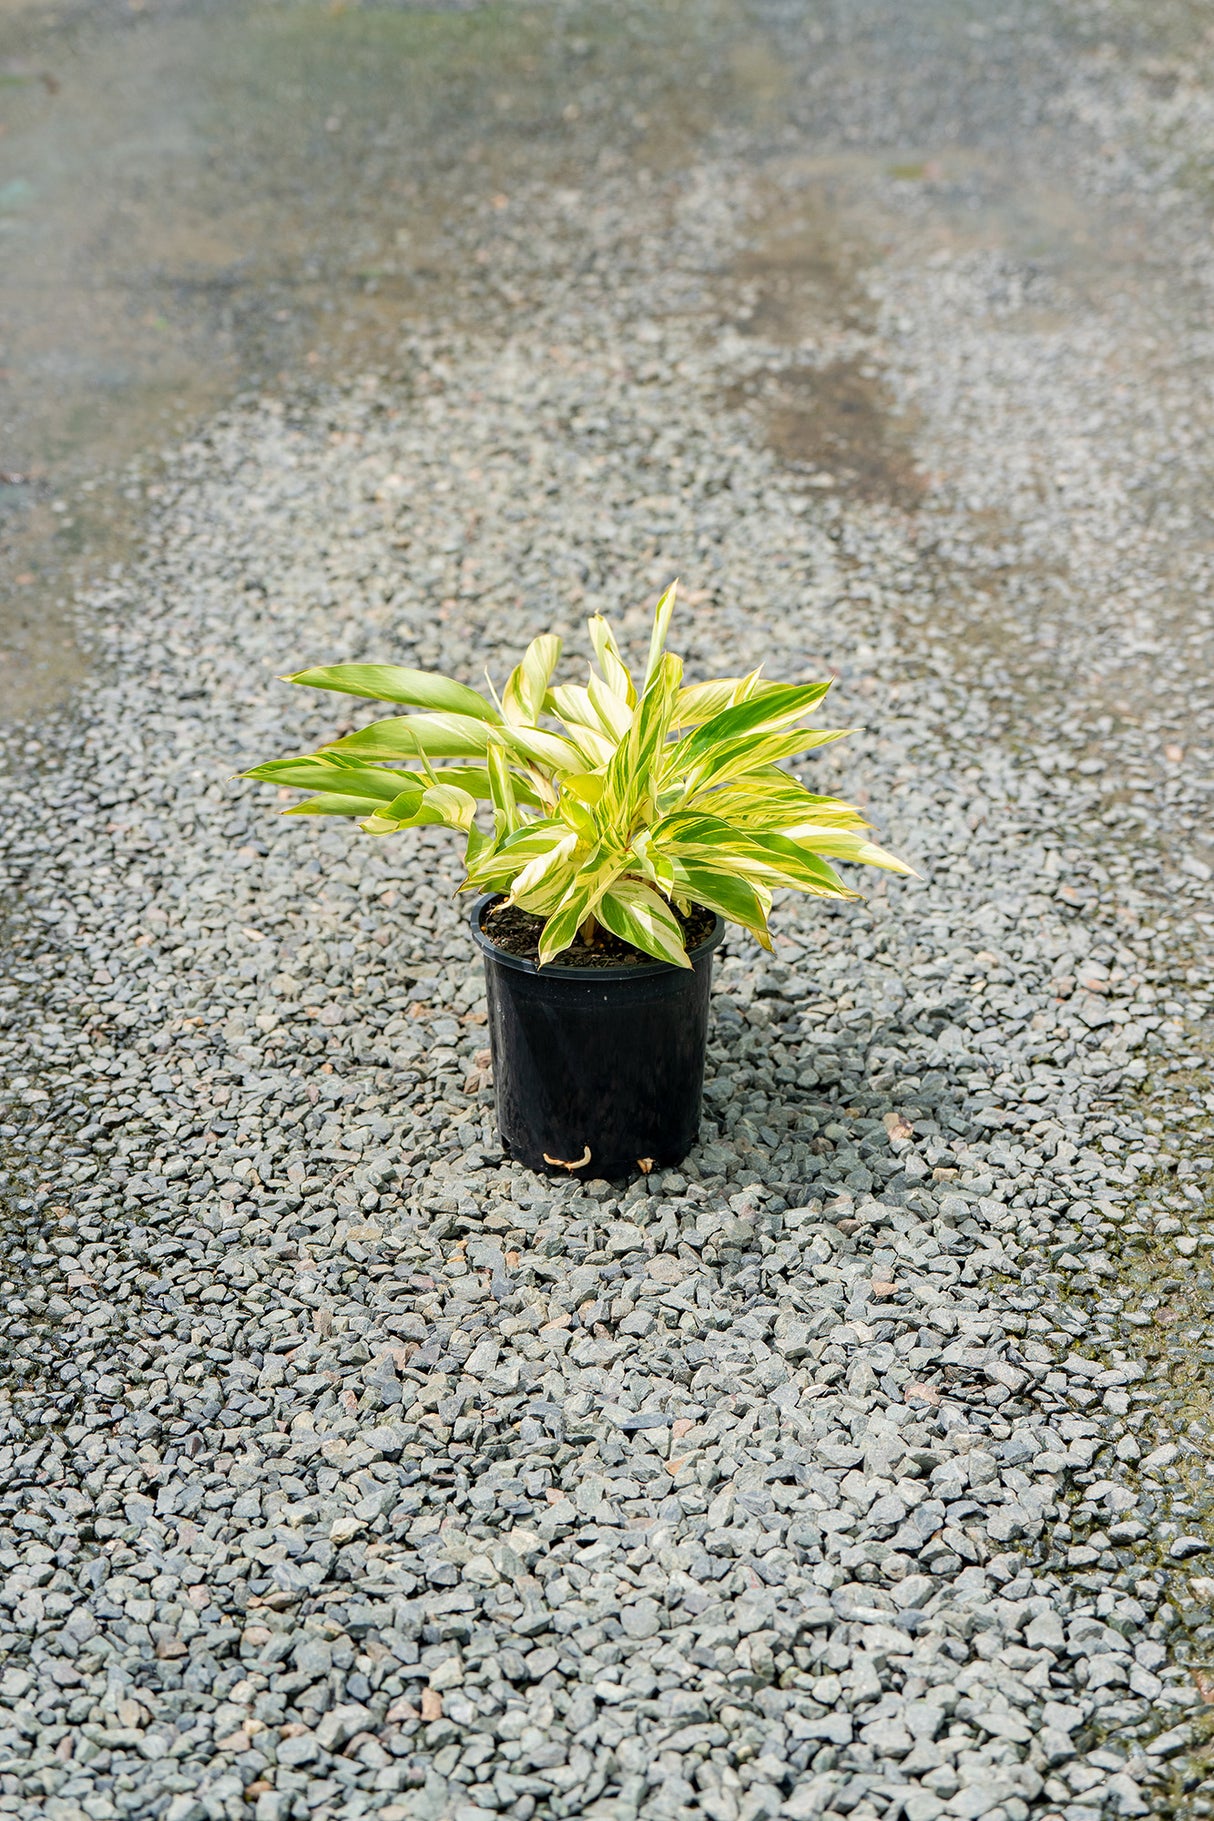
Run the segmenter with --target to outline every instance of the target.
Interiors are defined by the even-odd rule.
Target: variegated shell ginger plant
[[[538,951],[541,966],[566,951],[578,933],[593,942],[599,926],[660,961],[690,967],[676,907],[685,914],[696,903],[751,931],[766,948],[773,893],[784,888],[841,900],[860,896],[841,881],[830,862],[860,862],[908,875],[913,869],[866,838],[867,825],[855,806],[806,790],[780,763],[842,737],[845,730],[809,730],[801,724],[827,693],[827,681],[787,686],[750,675],[684,685],[682,660],[665,650],[677,583],[658,601],[644,677],[635,682],[606,620],[596,615],[587,623],[598,663],[584,685],[552,682],[563,647],[555,635],[538,636],[493,699],[444,676],[391,665],[349,664],[305,670],[287,681],[405,706],[418,712],[379,720],[308,755],[269,761],[242,775],[318,793],[284,813],[354,817],[373,836],[428,824],[447,825],[467,837],[464,890],[504,894],[510,903],[544,920]],[[492,806],[492,832],[476,820],[480,802]]]

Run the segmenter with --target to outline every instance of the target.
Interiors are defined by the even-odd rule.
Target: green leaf
[[[733,706],[724,708],[691,732],[685,735],[669,756],[669,769],[693,771],[726,745],[736,749],[736,742],[748,736],[774,733],[799,720],[819,702],[829,689],[829,682],[804,685],[774,685]],[[794,744],[789,751],[799,750]]]
[[[556,905],[548,914],[538,943],[537,960],[540,967],[550,963],[571,945],[588,912],[584,907],[588,901],[589,894],[583,887],[570,902]]]
[[[579,851],[585,853],[586,845],[575,832],[562,830],[562,836],[543,853],[528,861],[514,879],[510,892],[511,902],[542,917],[550,915],[566,895],[578,871]]]
[[[700,726],[728,708],[759,694],[779,689],[782,685],[763,681],[757,670],[746,676],[711,680],[686,686],[680,691],[672,723],[679,730]]]
[[[262,764],[239,775],[285,787],[312,789],[340,787],[341,793],[353,798],[390,801],[410,778],[408,773],[364,766],[316,756],[302,756]]]
[[[427,789],[422,801],[425,808],[436,812],[447,825],[467,831],[472,827],[476,808],[476,800],[467,792],[455,786],[440,784]]]
[[[608,622],[599,614],[588,619],[587,625],[603,677],[609,689],[630,707],[635,706],[637,696],[630,674],[625,665]]]
[[[398,794],[397,798],[374,813],[402,824],[414,816],[426,798],[429,786],[420,780]]]
[[[675,894],[675,878],[674,865],[670,857],[654,847],[651,830],[644,827],[633,836],[632,851],[633,870],[669,898]]]
[[[495,749],[491,745],[486,754],[486,767],[463,766],[434,768],[434,780],[441,784],[448,784],[462,789],[478,799],[492,801],[493,796],[489,769]],[[540,802],[538,795],[522,777],[516,775],[512,780],[516,798],[520,801],[532,806],[538,806]]]
[[[690,735],[694,750],[722,739],[733,739],[744,733],[770,732],[786,726],[812,711],[828,692],[831,685],[829,680],[801,685],[769,684],[755,691],[745,700],[723,711]]]
[[[568,775],[562,779],[562,791],[571,794],[588,807],[593,808],[599,804],[606,788],[606,778],[600,773],[583,773]]]
[[[377,834],[415,826],[438,825],[469,831],[473,825],[476,801],[469,793],[455,786],[439,784],[402,792],[396,800],[380,809],[363,824],[365,832]]]
[[[545,711],[556,716],[569,725],[576,728],[588,727],[598,731],[601,726],[600,718],[592,702],[587,688],[580,685],[565,684],[550,688],[544,704]]]
[[[855,863],[873,865],[905,876],[918,877],[908,864],[852,830],[823,827],[810,822],[781,831],[780,838],[812,853]]]
[[[482,891],[509,890],[530,861],[549,853],[569,835],[569,829],[559,820],[552,818],[526,824],[516,833],[495,843],[492,850],[478,856],[468,882],[469,886]]]
[[[601,678],[592,674],[587,689],[588,699],[596,717],[596,726],[613,746],[628,733],[632,722],[632,711],[626,699],[612,691]]]
[[[860,895],[845,885],[825,860],[777,834],[752,833],[747,837],[753,845],[788,882],[814,895],[824,895],[842,898],[855,898]],[[742,837],[735,833],[735,842]]]
[[[672,887],[679,896],[698,903],[731,921],[751,930],[764,946],[771,946],[767,931],[767,918],[771,908],[771,892],[722,868],[676,859],[672,863]]]
[[[544,635],[532,641],[521,662],[512,672],[503,691],[502,708],[506,720],[515,726],[534,727],[543,708],[551,677],[561,656],[562,641],[554,635]]]
[[[690,969],[692,965],[687,953],[682,930],[671,909],[652,887],[635,878],[627,877],[618,880],[602,894],[595,915],[611,933],[657,959]]]
[[[558,802],[558,815],[587,842],[594,843],[596,836],[596,824],[593,812],[568,790],[563,789]]]
[[[570,739],[543,729],[505,725],[494,730],[493,740],[527,761],[559,777],[567,773],[584,771],[587,764],[587,754]]]
[[[361,697],[469,716],[489,722],[498,722],[498,711],[476,691],[445,676],[398,666],[371,664],[348,664],[310,669],[282,679],[295,684],[325,689]]]
[[[366,816],[370,800],[365,796],[344,796],[333,793],[322,793],[303,802],[291,806],[282,811],[282,815],[332,815],[357,817]]]
[[[488,792],[495,811],[495,829],[499,840],[515,831],[519,824],[518,799],[514,780],[505,751],[499,745],[491,744],[487,754],[487,772]]]
[[[643,689],[648,687],[664,652],[677,595],[678,583],[677,579],[668,586],[656,605]]]
[[[601,847],[590,851],[583,846],[564,893],[545,913],[547,919],[538,948],[538,959],[541,967],[570,945],[586,918],[595,913],[603,893],[626,865],[626,855],[602,851]]]
[[[763,835],[735,828],[711,815],[688,813],[668,817],[652,831],[653,847],[678,861],[726,870],[754,884],[789,885],[816,895],[853,898],[859,895],[844,886],[825,861],[776,835]]]
[[[648,688],[634,712],[629,735],[619,743],[608,767],[605,800],[624,833],[631,833],[633,821],[646,797],[652,798],[656,783],[659,756],[663,751],[682,674],[681,660],[667,653],[661,659]]]
[[[351,753],[370,758],[386,759],[472,757],[485,757],[491,729],[486,722],[460,713],[424,714],[387,718],[329,744],[323,750],[327,753]]]
[[[692,764],[683,766],[688,797],[699,796],[707,789],[733,782],[759,768],[767,766],[845,737],[847,730],[812,730],[796,728],[789,731],[745,735],[719,742]],[[676,748],[664,766],[663,781],[676,775]]]
[[[839,828],[863,828],[868,826],[856,806],[809,792],[799,782],[777,767],[771,766],[742,774],[707,797],[705,806],[722,819],[743,827],[754,823],[789,835],[795,823],[812,821],[816,826]]]

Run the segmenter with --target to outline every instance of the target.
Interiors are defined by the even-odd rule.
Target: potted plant
[[[373,836],[427,824],[445,824],[466,837],[464,890],[477,893],[470,920],[485,965],[499,1132],[505,1151],[533,1169],[609,1178],[680,1162],[695,1141],[699,1121],[712,956],[728,922],[745,927],[767,948],[772,894],[782,888],[842,899],[858,897],[834,872],[831,860],[862,862],[908,874],[912,869],[868,840],[857,808],[806,790],[780,763],[843,735],[802,725],[830,684],[785,685],[750,675],[684,685],[682,662],[665,650],[677,583],[658,601],[644,676],[634,682],[606,620],[597,615],[587,623],[597,662],[585,685],[553,683],[562,644],[553,634],[535,638],[500,693],[488,697],[448,677],[389,665],[351,664],[307,670],[285,680],[404,706],[414,712],[377,721],[308,755],[259,764],[243,776],[318,793],[284,813],[350,816]]]

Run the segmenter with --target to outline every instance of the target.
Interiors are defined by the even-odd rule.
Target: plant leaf
[[[848,730],[814,730],[795,728],[789,731],[744,735],[718,743],[685,769],[687,801],[698,798],[708,789],[732,782],[758,768],[767,766],[845,737]],[[675,774],[675,759],[673,754],[667,759],[663,774],[664,780]]]
[[[510,892],[510,901],[521,908],[543,916],[549,916],[565,896],[577,872],[579,848],[584,852],[585,844],[576,833],[562,829],[561,837],[544,852],[527,862],[514,879]]]
[[[470,794],[457,786],[441,784],[428,788],[422,800],[423,807],[436,812],[447,825],[467,831],[472,827],[476,809],[476,799]]]
[[[604,800],[619,827],[629,835],[644,798],[652,796],[658,772],[658,758],[663,751],[682,672],[681,660],[667,653],[662,658],[645,694],[633,712],[632,725],[626,738],[619,742],[607,770],[607,788]]]
[[[771,894],[764,888],[726,870],[675,858],[671,864],[673,889],[680,896],[699,903],[730,921],[750,929],[764,946],[771,947],[766,924],[771,907]]]
[[[559,816],[588,843],[594,843],[596,838],[596,824],[593,812],[573,794],[566,789],[562,789],[557,808]]]
[[[680,691],[671,725],[681,730],[700,726],[726,709],[752,697],[781,688],[779,684],[763,681],[758,670],[746,676],[711,680],[686,686]]]
[[[612,691],[602,679],[592,673],[587,688],[588,699],[596,717],[595,726],[613,746],[628,733],[632,720],[632,712],[626,699]]]
[[[540,636],[532,641],[519,665],[512,671],[502,695],[502,714],[511,725],[522,727],[534,727],[543,708],[551,677],[560,658],[563,643],[557,636],[549,634]]]
[[[853,898],[859,895],[845,886],[825,861],[778,836],[737,829],[709,814],[686,813],[667,817],[652,833],[653,846],[676,860],[726,870],[754,884],[794,886],[815,895]]]
[[[813,853],[855,863],[873,865],[905,876],[918,877],[908,864],[852,830],[824,827],[811,822],[780,831],[780,838]]]
[[[465,887],[485,891],[509,890],[527,865],[533,860],[547,854],[569,836],[569,830],[561,821],[554,818],[525,824],[514,834],[495,843],[492,849],[479,854]]]
[[[331,815],[357,817],[366,817],[371,800],[366,797],[343,796],[335,793],[322,793],[303,802],[292,805],[280,812],[286,816],[307,815]]]
[[[395,801],[382,807],[363,824],[365,832],[378,834],[414,826],[443,825],[468,832],[472,828],[477,800],[457,786],[439,784],[402,792]]]
[[[682,930],[669,906],[650,885],[630,876],[619,879],[601,895],[596,914],[605,927],[618,937],[657,959],[690,969],[692,964],[687,952]]]
[[[595,772],[568,775],[562,779],[562,791],[571,794],[588,807],[593,808],[601,801],[606,787],[606,780],[602,773]]]
[[[678,583],[677,577],[663,593],[656,606],[644,679],[643,690],[647,689],[664,652],[677,595]]]
[[[609,689],[631,708],[635,706],[637,695],[630,674],[625,665],[608,622],[599,614],[588,619],[587,625],[603,677]]]
[[[374,813],[387,819],[393,820],[402,825],[414,816],[427,797],[429,787],[424,781],[420,780],[404,790],[391,802]]]
[[[582,685],[567,684],[550,687],[544,704],[546,712],[553,714],[574,728],[589,727],[597,730],[600,726],[600,719],[591,701],[588,689]]]
[[[828,682],[803,685],[773,685],[741,702],[723,709],[682,738],[669,756],[668,769],[693,770],[725,746],[735,747],[740,739],[759,734],[773,734],[804,717],[826,694],[830,686]]]
[[[868,825],[856,806],[809,792],[799,782],[777,767],[770,766],[740,775],[705,798],[705,806],[715,815],[738,826],[748,826],[752,822],[788,834],[796,823],[812,821],[817,826],[839,828],[864,828]]]
[[[496,744],[490,744],[487,754],[487,772],[488,794],[493,804],[495,815],[495,830],[498,841],[514,832],[519,826],[518,799],[515,782],[504,749]]]
[[[422,713],[410,716],[387,718],[337,740],[323,748],[324,753],[351,753],[370,758],[388,759],[470,757],[485,757],[490,735],[489,723],[460,713]]]
[[[410,778],[408,773],[364,766],[317,756],[302,756],[264,763],[239,775],[288,787],[311,789],[340,787],[341,794],[366,800],[390,801]]]
[[[486,835],[474,821],[468,828],[465,849],[465,869],[470,868],[484,849],[492,844],[492,837]]]
[[[499,721],[497,710],[476,691],[445,676],[399,666],[372,664],[348,664],[309,669],[282,679],[296,684],[340,692],[356,696],[444,712],[451,712],[491,722]]]
[[[590,850],[583,847],[564,893],[548,912],[538,949],[539,965],[544,965],[570,945],[586,918],[595,913],[603,893],[627,864],[627,856],[598,847]]]
[[[568,773],[585,771],[587,764],[587,754],[568,737],[539,728],[505,725],[494,730],[493,739],[530,763],[538,766],[559,778]],[[595,737],[586,730],[587,739]],[[596,763],[592,754],[589,763]]]

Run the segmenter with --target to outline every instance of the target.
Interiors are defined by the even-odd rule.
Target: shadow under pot
[[[713,954],[725,932],[721,918],[690,953],[690,970],[655,960],[593,968],[549,965],[543,968],[496,945],[483,924],[499,897],[486,895],[472,906],[469,922],[484,959],[498,1129],[504,1153],[537,1172],[611,1180],[680,1163],[697,1140],[700,1118]]]

